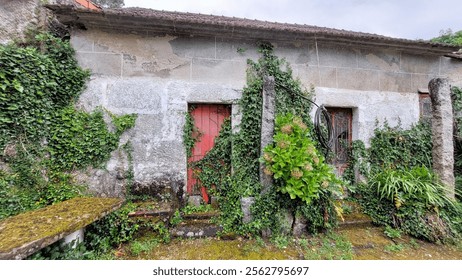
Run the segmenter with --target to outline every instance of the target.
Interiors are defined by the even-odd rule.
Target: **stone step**
[[[219,216],[219,213],[217,212],[199,212],[197,213],[183,214],[183,219],[186,220],[209,220],[211,219]]]
[[[372,225],[372,221],[367,215],[361,216],[363,215],[356,215],[352,217],[344,217],[344,220],[339,222],[339,228],[348,228],[370,226]]]
[[[343,220],[339,221],[339,228],[348,228],[361,227],[368,226],[372,225],[372,219],[367,215],[362,212],[361,208],[357,203],[350,201],[344,201],[343,204],[349,206],[347,207],[351,210],[347,213],[343,213]]]
[[[170,234],[174,237],[200,238],[203,237],[212,237],[216,236],[218,232],[222,230],[221,226],[210,222],[210,220],[185,220],[179,224],[174,227],[170,229]]]
[[[170,216],[171,212],[170,210],[138,210],[128,213],[128,217],[166,217]]]

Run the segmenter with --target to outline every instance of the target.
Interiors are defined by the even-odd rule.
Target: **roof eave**
[[[457,51],[457,47],[443,44],[392,38],[379,35],[310,26],[274,23],[254,20],[239,19],[224,17],[185,13],[165,12],[143,9],[138,13],[130,13],[123,9],[106,10],[98,11],[77,8],[64,5],[45,5],[54,12],[63,24],[101,30],[144,34],[155,33],[160,33],[179,36],[220,36],[238,39],[275,41],[299,41],[315,39],[319,42],[334,42],[338,44],[345,44],[368,47],[379,47],[392,48],[415,53],[422,53],[438,55],[444,55]],[[154,15],[149,14],[149,11],[153,11]]]

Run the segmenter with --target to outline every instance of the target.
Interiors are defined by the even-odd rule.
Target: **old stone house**
[[[192,104],[199,106],[211,123],[220,123],[227,115],[231,116],[233,127],[239,124],[239,109],[236,104],[246,83],[247,59],[258,60],[257,42],[263,41],[270,42],[275,48],[275,53],[289,62],[295,74],[306,88],[315,87],[315,102],[328,108],[338,128],[337,134],[343,134],[347,141],[359,139],[367,143],[377,122],[387,121],[392,126],[400,123],[405,128],[417,122],[428,106],[428,82],[435,77],[447,77],[455,84],[462,82],[462,61],[450,55],[458,48],[428,42],[394,38],[371,34],[304,25],[286,24],[228,17],[133,8],[107,10],[89,9],[55,1],[47,6],[61,23],[69,27],[71,41],[80,65],[91,70],[92,76],[78,104],[87,111],[101,106],[116,114],[138,113],[137,125],[123,136],[122,142],[130,141],[134,147],[133,156],[134,179],[139,187],[151,188],[170,186],[176,191],[187,190],[188,183],[186,154],[182,141],[185,113]],[[122,194],[122,185],[119,172],[127,168],[127,158],[115,152],[105,170],[95,171],[86,178],[92,189],[101,194],[112,196]],[[216,130],[217,126],[207,124],[210,130]]]

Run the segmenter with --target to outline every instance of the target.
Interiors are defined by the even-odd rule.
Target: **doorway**
[[[336,174],[339,176],[343,175],[344,172],[347,167],[349,159],[349,148],[351,147],[352,139],[352,108],[347,108],[330,107],[326,108],[330,115],[333,129],[333,136],[332,147],[331,147],[333,154],[332,159],[331,157],[330,162],[335,168]]]
[[[210,198],[207,189],[215,186],[204,186],[197,178],[196,173],[201,171],[190,167],[190,163],[195,162],[200,160],[214,147],[215,139],[219,134],[220,130],[225,119],[229,118],[231,114],[231,106],[224,104],[190,104],[188,108],[196,128],[200,136],[192,149],[190,158],[188,158],[187,183],[187,193],[190,195],[201,195],[205,203],[210,203]]]

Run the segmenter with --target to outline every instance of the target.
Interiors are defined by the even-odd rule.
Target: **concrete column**
[[[455,182],[453,170],[454,162],[453,126],[453,114],[451,98],[451,88],[447,79],[439,78],[434,78],[429,83],[429,90],[432,103],[432,138],[433,146],[432,155],[434,172],[438,175],[441,181],[447,188],[447,196],[451,198],[455,197],[454,190]]]
[[[265,147],[273,142],[274,129],[275,109],[275,82],[274,77],[264,76],[263,93],[262,119],[261,132],[261,155],[263,155],[263,151]],[[273,180],[271,175],[266,175],[263,171],[265,167],[263,163],[260,163],[260,168],[259,172],[260,182],[262,186],[262,194],[268,193],[273,184]]]

